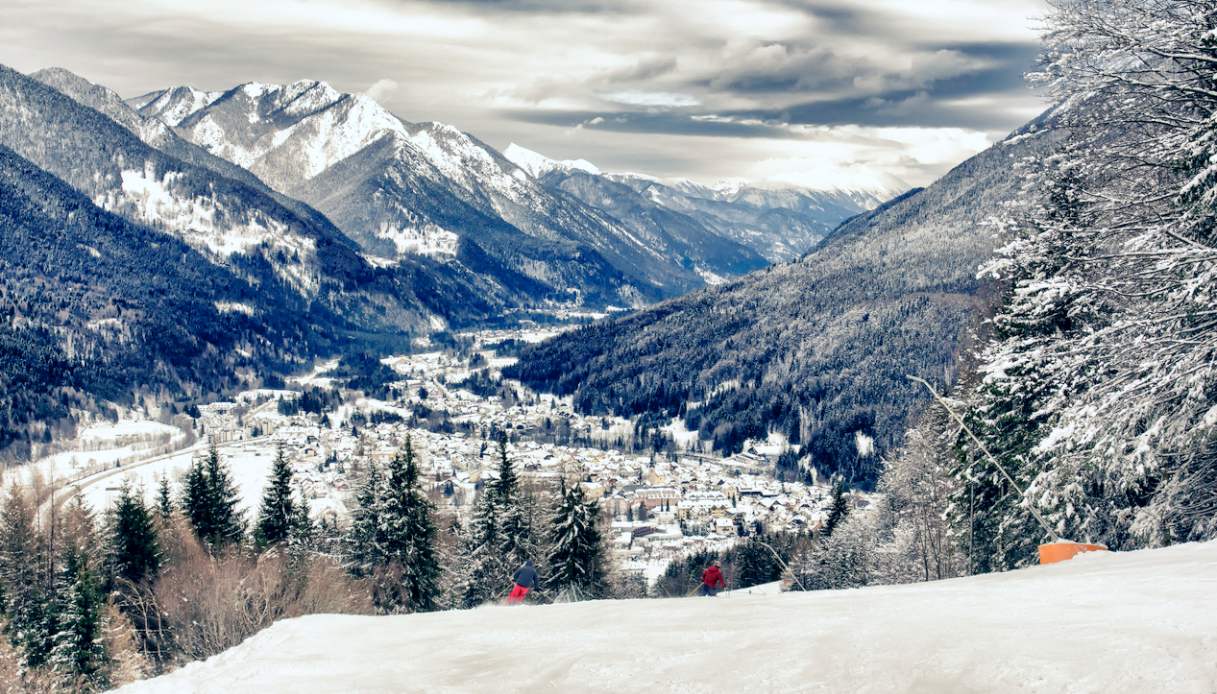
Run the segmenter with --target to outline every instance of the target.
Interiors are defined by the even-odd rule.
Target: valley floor
[[[924,584],[802,594],[738,594],[707,598],[597,602],[521,608],[488,607],[475,610],[395,617],[315,616],[280,622],[234,649],[160,678],[128,686],[123,692],[483,692],[893,692],[1217,692],[1217,541],[1130,553],[1085,555],[1065,563],[1012,572]]]

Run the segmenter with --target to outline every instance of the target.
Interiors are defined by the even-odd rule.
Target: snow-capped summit
[[[187,117],[212,103],[221,96],[223,92],[204,91],[188,86],[178,86],[168,89],[158,90],[130,99],[127,103],[136,110],[142,112],[151,111],[156,113],[158,118],[171,126],[175,126]]]
[[[342,93],[322,81],[305,80],[283,85],[248,83],[233,88],[176,122],[176,132],[215,155],[246,168],[275,189],[317,207],[371,254],[391,259],[419,253],[444,256],[472,254],[481,273],[489,272],[504,285],[541,297],[576,296],[589,301],[629,305],[702,286],[701,277],[632,236],[607,216],[570,198],[555,195],[497,151],[458,128],[442,123],[405,121],[367,95]],[[175,105],[168,99],[150,99],[140,110],[145,116],[160,117],[158,109]]]
[[[568,160],[555,160],[512,142],[502,153],[505,157],[537,179],[546,173],[555,170],[579,170],[598,176],[602,171],[590,162],[584,159]]]

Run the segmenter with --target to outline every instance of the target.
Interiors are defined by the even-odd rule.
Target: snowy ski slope
[[[488,607],[477,610],[394,617],[315,616],[281,622],[222,655],[122,690],[130,693],[237,692],[599,692],[1191,692],[1212,694],[1217,683],[1217,541],[1130,553],[1085,555],[1066,563],[1001,574],[916,585],[806,594],[746,595],[643,601],[614,601],[522,608]]]

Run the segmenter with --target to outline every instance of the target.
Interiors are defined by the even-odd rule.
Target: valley
[[[764,0],[393,2],[164,3],[67,1],[6,7],[0,86],[0,688],[4,693],[132,691],[619,691],[1108,691],[1125,686],[1215,692],[1210,611],[1217,532],[1217,9],[1191,0],[1012,0],[988,3]]]
[[[425,489],[437,507],[438,517],[468,523],[476,495],[496,475],[495,439],[500,431],[509,435],[508,452],[525,482],[542,494],[552,493],[560,476],[580,478],[589,497],[598,501],[605,515],[607,543],[619,572],[653,582],[672,561],[696,552],[728,549],[742,537],[763,532],[801,532],[818,529],[827,517],[828,486],[780,482],[774,475],[775,460],[789,448],[781,438],[753,442],[740,454],[722,457],[677,422],[663,429],[636,436],[632,422],[615,416],[585,416],[575,411],[569,399],[535,392],[500,373],[517,358],[499,354],[558,335],[570,326],[480,330],[455,334],[462,350],[435,350],[423,340],[412,353],[380,359],[393,373],[379,398],[345,387],[337,359],[324,361],[303,374],[288,378],[283,388],[246,390],[229,400],[200,404],[197,418],[179,414],[172,425],[128,420],[105,428],[109,447],[98,449],[99,435],[86,430],[79,446],[38,461],[32,467],[45,479],[67,480],[55,495],[60,508],[79,494],[91,509],[110,509],[126,484],[153,503],[162,478],[177,490],[194,460],[206,455],[208,443],[214,441],[224,462],[231,468],[245,519],[255,518],[277,451],[283,450],[315,521],[343,527],[350,524],[354,493],[370,465],[385,466],[412,439]],[[869,505],[869,495],[857,494],[854,504]]]

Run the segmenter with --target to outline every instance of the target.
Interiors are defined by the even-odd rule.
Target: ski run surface
[[[1129,553],[1083,555],[1069,562],[1006,573],[922,584],[803,594],[740,594],[664,600],[607,601],[545,606],[505,607],[390,617],[320,615],[282,621],[219,656],[122,689],[128,693],[271,692],[654,692],[1192,692],[1212,694],[1217,681],[1217,541]]]

